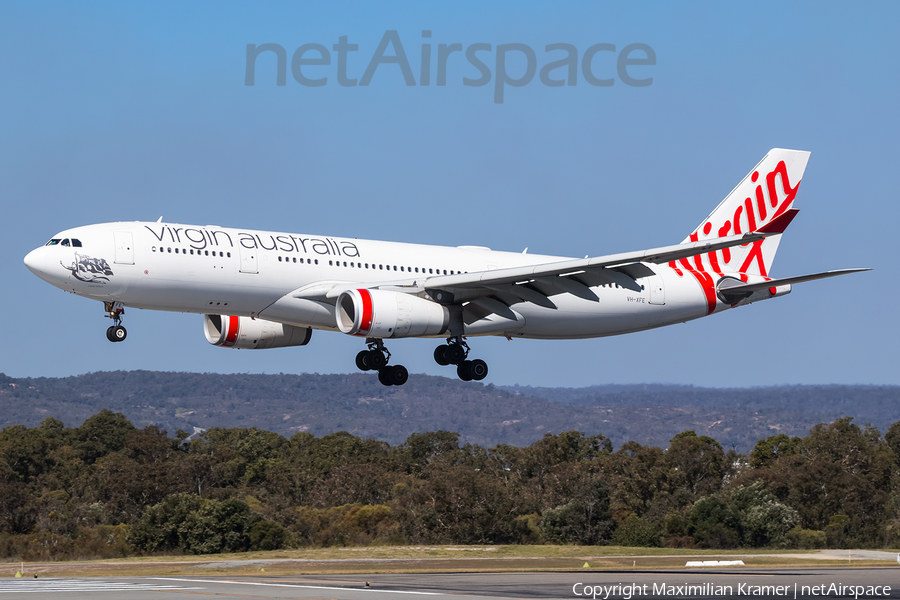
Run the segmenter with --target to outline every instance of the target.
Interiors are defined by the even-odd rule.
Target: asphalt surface
[[[398,574],[247,577],[149,577],[0,579],[0,597],[56,600],[71,598],[162,600],[211,597],[357,600],[470,599],[614,598],[618,599],[645,598],[900,598],[900,565],[886,567],[739,569],[705,569],[638,571],[579,571],[543,573],[470,573]]]

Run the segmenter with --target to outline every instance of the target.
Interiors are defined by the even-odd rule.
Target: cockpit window
[[[61,240],[58,238],[54,239],[52,239],[48,241],[45,245],[46,246],[51,246],[59,244]]]
[[[82,247],[82,244],[80,240],[76,239],[73,238],[71,241],[73,247]]]
[[[70,240],[67,238],[62,241],[61,245],[65,247],[69,247],[70,245]]]

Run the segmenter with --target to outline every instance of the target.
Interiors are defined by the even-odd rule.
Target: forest
[[[728,389],[664,384],[608,385],[579,388],[505,387],[413,373],[405,386],[384,387],[372,373],[332,374],[232,374],[137,371],[114,371],[58,378],[12,378],[0,373],[0,428],[13,425],[37,426],[49,415],[75,427],[104,408],[122,413],[140,429],[152,424],[168,431],[218,427],[259,428],[289,437],[301,431],[320,437],[343,430],[362,438],[375,438],[399,446],[413,433],[441,430],[458,432],[460,444],[529,446],[549,432],[558,434],[567,431],[601,432],[617,447],[629,441],[666,448],[673,435],[689,429],[714,438],[725,447],[749,454],[758,440],[773,435],[804,436],[816,423],[828,423],[846,415],[854,415],[856,423],[873,425],[883,431],[900,419],[900,386],[826,385]]]
[[[447,431],[416,433],[397,445],[340,432],[319,436],[301,431],[289,437],[257,428],[212,428],[197,436],[178,429],[172,437],[154,424],[137,429],[123,414],[104,409],[73,428],[50,416],[34,427],[12,425],[0,430],[0,558],[35,561],[169,554],[193,554],[306,547],[426,544],[561,544],[721,548],[897,548],[900,544],[900,421],[891,425],[883,436],[876,428],[859,426],[847,417],[816,425],[804,437],[781,434],[760,439],[750,453],[742,454],[692,430],[676,434],[664,448],[628,442],[616,448],[606,436],[575,431],[549,433],[528,446],[460,444],[459,433]]]

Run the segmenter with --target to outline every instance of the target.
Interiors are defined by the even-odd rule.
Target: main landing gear
[[[356,364],[361,371],[377,370],[380,384],[387,386],[405,384],[409,376],[408,371],[403,365],[387,365],[391,355],[384,345],[383,340],[370,338],[366,340],[368,349],[357,353]]]
[[[434,359],[440,366],[457,365],[457,376],[464,381],[481,381],[488,375],[488,364],[482,359],[467,360],[470,349],[461,336],[448,338],[447,343],[437,347],[434,352]],[[388,365],[391,355],[385,346],[382,339],[367,338],[367,349],[358,353],[356,357],[356,366],[363,371],[377,371],[379,382],[386,386],[405,384],[409,376],[407,369],[401,365]]]
[[[122,319],[124,312],[124,305],[120,302],[104,302],[104,309],[107,313],[106,317],[113,319],[114,325],[108,328],[106,334],[108,340],[112,342],[120,342],[126,340],[127,332],[125,327],[121,325]]]
[[[488,366],[482,359],[466,360],[470,349],[461,336],[448,338],[447,344],[438,346],[434,352],[434,359],[440,366],[457,365],[457,376],[464,381],[474,380],[481,381],[488,375]]]

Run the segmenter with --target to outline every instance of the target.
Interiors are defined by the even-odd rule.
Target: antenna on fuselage
[[[160,223],[162,222],[162,218],[164,217],[160,216],[158,220],[155,222]]]

